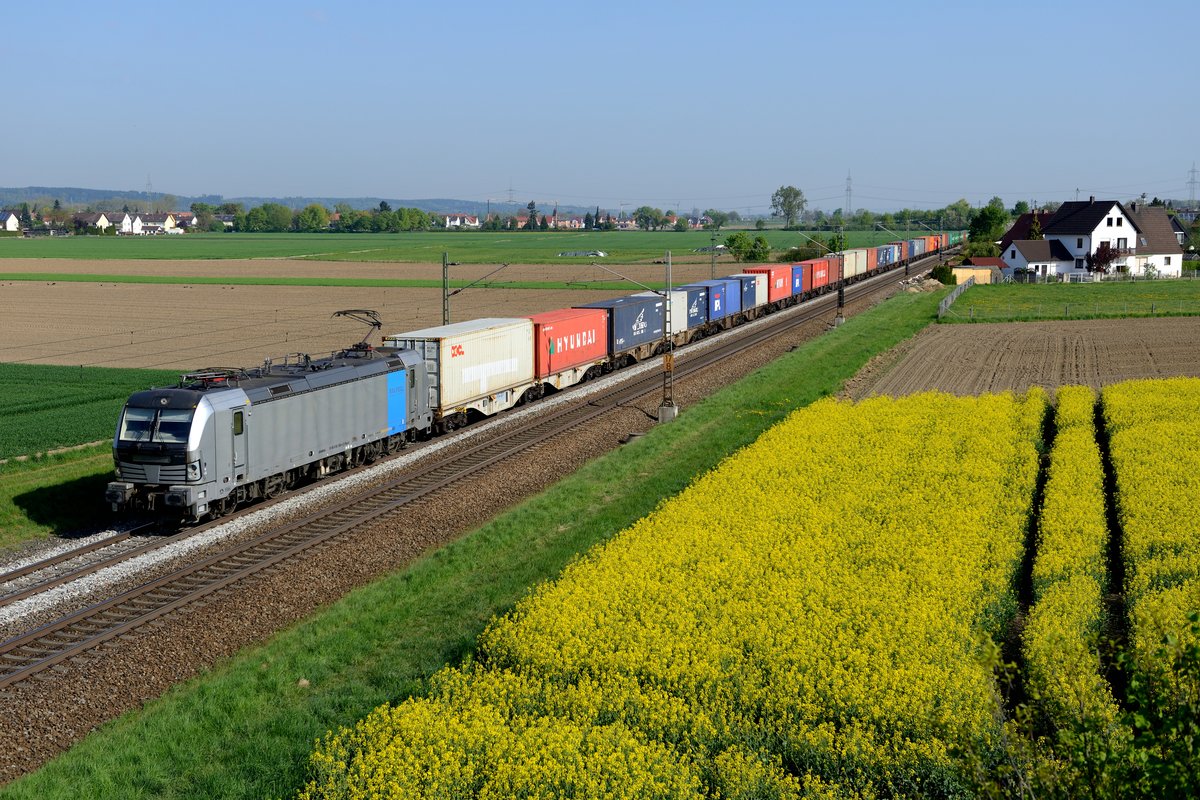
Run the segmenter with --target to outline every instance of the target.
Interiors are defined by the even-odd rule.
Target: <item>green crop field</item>
[[[661,259],[668,250],[675,259],[703,260],[707,256],[694,250],[712,245],[710,231],[666,232],[626,231],[592,232],[454,232],[435,231],[393,234],[194,234],[178,236],[138,237],[75,236],[0,240],[0,258],[56,258],[94,260],[182,260],[292,258],[330,261],[440,263],[444,252],[451,261],[462,263],[585,263],[593,260],[615,263],[636,263]],[[806,244],[806,235],[826,241],[830,235],[777,230],[761,231],[775,251]],[[894,238],[882,232],[846,232],[848,246],[855,247],[886,243]],[[590,257],[559,257],[558,252],[601,251],[607,254],[603,259]],[[730,231],[721,231],[716,240],[721,243]],[[747,231],[754,237],[761,232]]]
[[[951,307],[943,322],[993,322],[1047,319],[1080,319],[1141,316],[1200,315],[1200,280],[1144,280],[1139,281],[1077,284],[1002,284],[974,286],[966,291]]]
[[[0,363],[0,460],[111,438],[118,415],[129,394],[143,388],[174,383],[179,375],[175,371],[73,367]]]

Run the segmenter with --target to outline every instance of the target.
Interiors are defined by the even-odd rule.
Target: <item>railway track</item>
[[[238,543],[114,597],[76,611],[33,630],[0,642],[0,691],[183,608],[278,567],[317,548],[332,546],[361,526],[411,504],[617,408],[662,391],[663,373],[654,369],[577,402],[565,403],[534,416],[529,423],[487,438],[480,443],[445,457],[434,457],[381,486]],[[836,296],[831,293],[717,337],[704,349],[680,351],[674,370],[675,378],[683,378],[756,346],[796,326],[828,314],[836,305]],[[880,282],[896,280],[896,270],[845,288],[847,301],[876,290]],[[40,583],[59,585],[105,568],[109,563],[104,559],[73,573]],[[193,528],[143,548],[150,550],[196,532]],[[0,598],[0,607],[21,599],[11,595]],[[28,587],[26,597],[38,592]],[[79,554],[72,550],[63,560]],[[121,554],[112,559],[132,558]],[[93,549],[106,546],[102,540]]]

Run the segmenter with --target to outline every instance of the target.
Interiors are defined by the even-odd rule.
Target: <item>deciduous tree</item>
[[[773,215],[784,219],[784,228],[790,228],[798,217],[804,212],[806,205],[806,200],[802,191],[791,185],[780,187],[771,197],[771,207]]]

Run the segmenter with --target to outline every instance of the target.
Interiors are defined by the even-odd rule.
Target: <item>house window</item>
[[[1080,238],[1077,238],[1077,246],[1076,244],[1077,249],[1079,249],[1083,247],[1083,241],[1082,237],[1078,237]]]
[[[1126,238],[1118,238],[1117,243],[1117,250],[1125,250],[1128,246],[1128,242]]]
[[[1117,217],[1116,222],[1117,227],[1122,227],[1123,222],[1123,218],[1118,218]]]
[[[1113,225],[1113,218],[1108,216],[1107,221],[1107,227],[1112,227]]]
[[[1170,266],[1171,264],[1171,257],[1169,256],[1165,256],[1164,259],[1164,266]]]
[[[1075,269],[1082,269],[1084,266],[1084,259],[1080,258],[1075,258]]]
[[[1015,259],[1016,255],[1016,253],[1015,249],[1011,251],[1010,255],[1010,259]]]

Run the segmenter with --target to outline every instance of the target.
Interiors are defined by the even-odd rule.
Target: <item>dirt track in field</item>
[[[384,336],[441,324],[441,289],[80,283],[48,281],[0,281],[0,362],[193,370],[210,366],[251,367],[265,358],[300,352],[322,355],[359,341],[368,331],[359,322],[331,316],[337,310],[363,308],[377,310],[384,321]],[[0,271],[108,275],[166,275],[196,277],[248,276],[313,278],[330,277],[441,280],[441,264],[370,264],[284,260],[210,261],[81,261],[62,259],[9,259],[0,264]],[[451,298],[451,321],[488,317],[512,317],[627,294],[629,290],[541,290],[474,288]],[[616,277],[590,265],[512,265],[491,279],[497,281],[616,281]],[[639,282],[663,281],[662,265],[612,265],[614,269]],[[675,284],[709,277],[709,265],[693,265],[672,272]],[[454,280],[476,280],[496,266],[462,265],[450,268]],[[736,269],[723,263],[721,275]]]
[[[845,395],[856,400],[873,395],[901,396],[935,389],[961,396],[1009,390],[1023,391],[1035,385],[1049,389],[1068,384],[1090,385],[1095,388],[1128,379],[1200,375],[1200,317],[1175,318],[1036,322],[968,325],[960,324],[932,325],[920,334],[871,363],[847,387]]]

